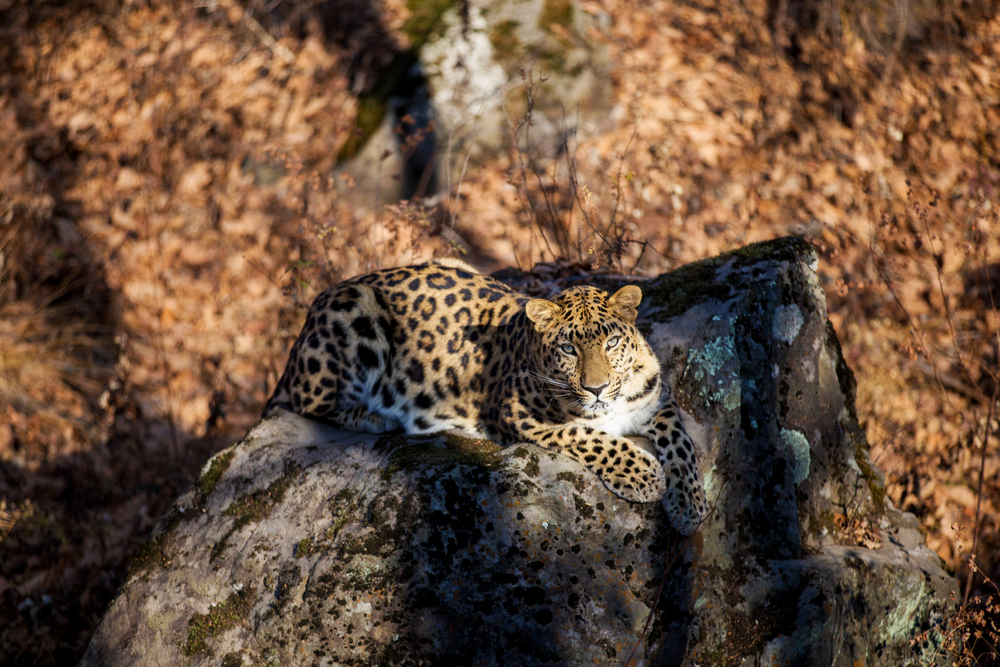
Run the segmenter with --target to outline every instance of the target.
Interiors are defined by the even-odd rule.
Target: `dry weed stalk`
[[[990,595],[968,597],[968,589],[965,598],[960,604],[953,594],[951,599],[956,605],[955,611],[938,625],[923,632],[911,639],[910,645],[928,647],[934,642],[938,648],[926,656],[928,664],[937,664],[939,659],[956,658],[952,663],[955,667],[982,667],[996,663],[1000,654],[1000,588],[978,568],[975,554],[969,554],[967,560],[970,571],[982,574],[984,578],[983,584],[990,587],[993,591]],[[961,543],[962,526],[955,527]]]
[[[962,597],[953,615],[945,620],[942,629],[945,651],[958,657],[958,666],[981,665],[980,659],[997,660],[1000,641],[1000,592],[995,583],[976,565],[984,519],[983,506],[986,463],[990,443],[996,441],[996,409],[1000,394],[1000,373],[990,362],[989,348],[993,347],[994,359],[1000,358],[1000,319],[992,286],[989,241],[983,229],[996,229],[1000,219],[997,206],[989,206],[983,198],[972,209],[972,219],[964,226],[967,232],[963,248],[964,262],[981,261],[986,280],[985,306],[982,321],[971,321],[967,315],[960,320],[946,283],[952,277],[946,267],[947,243],[932,231],[931,218],[937,215],[938,195],[934,194],[928,206],[920,203],[910,185],[908,199],[916,224],[909,226],[897,218],[884,213],[880,215],[881,226],[872,233],[870,249],[878,275],[909,325],[913,339],[910,354],[916,368],[932,377],[943,400],[951,404],[952,394],[958,393],[967,399],[974,416],[970,421],[974,426],[968,436],[970,447],[978,443],[978,477],[972,543],[966,557],[968,569]],[[933,292],[943,305],[943,329],[935,327],[932,319],[915,316],[906,305],[896,285],[905,269],[894,261],[887,245],[902,245],[918,263],[928,266],[917,253],[928,250],[932,260],[928,293]],[[978,584],[994,591],[984,596],[971,596],[977,574],[984,579]],[[947,358],[953,370],[945,373],[937,362]],[[914,643],[928,641],[928,631],[914,639]],[[963,550],[960,526],[957,531],[959,552]]]
[[[512,137],[513,168],[506,181],[518,191],[519,216],[529,230],[531,242],[528,251],[529,264],[535,256],[534,242],[537,236],[544,248],[537,253],[541,260],[565,260],[587,263],[594,269],[604,266],[611,267],[621,274],[634,274],[648,248],[665,258],[648,240],[639,241],[632,238],[626,220],[626,188],[633,180],[633,173],[625,171],[625,163],[639,128],[633,131],[624,150],[616,153],[617,168],[609,178],[613,205],[607,215],[607,222],[602,224],[592,190],[581,180],[576,157],[579,143],[571,147],[571,140],[575,140],[575,131],[570,130],[564,113],[563,119],[564,137],[557,155],[565,160],[565,184],[559,183],[559,160],[552,160],[551,172],[539,163],[530,133],[534,120],[535,100],[546,78],[535,79],[532,71],[521,70],[521,77],[524,87],[524,112],[520,116],[504,107]],[[623,259],[632,244],[641,247],[631,267],[626,268]],[[581,222],[574,222],[574,211],[578,209]]]
[[[559,225],[560,216],[551,192],[543,182],[543,171],[534,159],[532,153],[530,131],[533,122],[534,102],[540,86],[546,79],[535,80],[532,71],[521,70],[521,78],[525,85],[524,93],[526,106],[523,115],[519,117],[514,113],[513,119],[504,105],[508,123],[512,133],[518,177],[509,176],[507,182],[518,190],[522,216],[527,222],[531,233],[529,251],[529,259],[534,253],[533,246],[536,232],[541,239],[552,261],[561,256],[553,248],[540,220],[540,206],[544,205],[544,209],[553,225],[557,244],[561,243],[564,250],[570,248],[570,242],[565,229]],[[542,204],[538,203],[532,189],[529,172],[536,178],[538,190],[542,196]],[[526,148],[521,149],[522,137]]]

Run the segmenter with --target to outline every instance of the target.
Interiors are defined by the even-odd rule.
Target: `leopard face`
[[[547,398],[556,402],[569,417],[584,419],[607,432],[620,435],[649,418],[659,397],[660,383],[660,366],[650,347],[634,325],[641,293],[636,286],[628,286],[611,296],[593,287],[578,287],[565,291],[553,301],[533,300],[526,305],[527,316],[534,324],[537,333],[531,370],[548,394]]]

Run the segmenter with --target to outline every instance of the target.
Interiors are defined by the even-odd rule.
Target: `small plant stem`
[[[983,491],[987,446],[993,433],[992,424],[992,417],[1000,389],[1000,385],[997,385],[989,402],[981,449],[979,477],[973,532],[973,542],[970,554],[975,558],[978,548],[978,542],[981,523],[981,508],[983,496]],[[970,566],[968,573],[962,605],[963,609],[967,606],[970,596],[975,569]]]
[[[972,558],[977,554],[979,534],[981,525],[981,514],[987,447],[994,430],[992,426],[992,417],[1000,391],[1000,383],[996,383],[989,403],[986,422],[985,421],[980,459],[979,482],[977,490],[977,497],[973,531]],[[997,311],[990,280],[988,251],[984,251],[984,265],[986,269],[986,283],[988,291],[991,309],[996,319]],[[972,586],[974,568],[970,566],[965,589],[962,606],[964,610],[968,603]],[[994,331],[997,342],[997,351],[1000,355],[1000,329],[995,321]]]

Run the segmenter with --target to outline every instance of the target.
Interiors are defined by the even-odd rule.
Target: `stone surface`
[[[523,116],[526,105],[526,90],[531,84],[521,73],[530,73],[532,81],[543,84],[532,91],[533,121],[531,132],[535,151],[552,157],[560,148],[567,131],[573,132],[581,124],[592,129],[606,114],[611,96],[609,81],[611,67],[600,44],[589,36],[590,31],[599,32],[600,18],[583,10],[577,0],[475,0],[457,4],[441,15],[440,26],[419,52],[432,92],[433,105],[444,136],[463,140],[455,149],[469,144],[474,164],[481,155],[492,155],[510,136],[511,115]],[[456,167],[465,159],[466,150],[459,150]]]
[[[358,120],[359,141],[340,157],[350,159],[342,167],[365,192],[376,190],[383,201],[432,195],[459,182],[465,169],[477,166],[513,142],[513,128],[526,114],[530,89],[532,124],[519,129],[517,144],[533,158],[556,157],[569,137],[578,132],[593,134],[608,120],[611,96],[610,78],[612,66],[595,34],[600,34],[607,14],[584,11],[577,0],[411,0],[408,4],[414,17],[401,27],[413,49],[385,67],[372,91],[362,96]],[[401,179],[388,178],[399,172]]]
[[[81,665],[594,665],[684,665],[931,665],[939,648],[933,638],[914,647],[909,640],[950,613],[948,594],[956,587],[927,546],[914,518],[891,507],[854,415],[854,383],[829,324],[810,246],[785,238],[694,264],[645,284],[640,319],[677,391],[687,426],[699,445],[712,514],[691,541],[671,530],[658,503],[632,506],[609,494],[592,474],[566,457],[525,445],[506,448],[452,434],[414,438],[343,433],[287,413],[259,422],[243,441],[208,462],[195,489],[180,498],[133,565],[128,579],[95,635]]]

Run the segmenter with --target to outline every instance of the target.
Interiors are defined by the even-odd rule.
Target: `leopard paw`
[[[665,476],[662,467],[658,465],[652,465],[642,470],[618,468],[610,468],[599,475],[607,488],[614,494],[631,502],[644,503],[653,502],[661,498],[667,489]]]
[[[708,505],[704,491],[701,476],[695,472],[692,466],[680,467],[674,466],[666,470],[666,491],[662,498],[662,505],[673,527],[683,535],[691,535],[697,530],[708,514]]]
[[[682,534],[689,535],[695,532],[708,513],[708,508],[694,444],[684,428],[676,401],[669,395],[663,407],[643,434],[653,442],[666,476],[667,488],[662,500],[662,504],[673,526]]]
[[[631,502],[653,502],[660,499],[667,488],[663,467],[655,457],[640,446],[625,439],[611,437],[606,434],[597,434],[593,438],[576,444],[571,451],[572,455],[592,470],[612,493]]]

